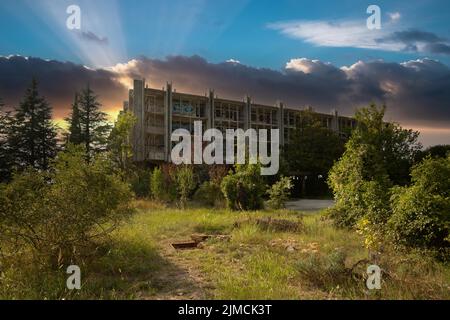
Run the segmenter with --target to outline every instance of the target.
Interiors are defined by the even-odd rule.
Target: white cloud
[[[240,64],[242,63],[238,60],[232,59],[233,58],[226,60],[227,63],[236,64]]]
[[[305,58],[299,58],[295,59],[292,59],[286,63],[286,70],[293,71],[298,71],[302,72],[306,74],[309,74],[329,69],[329,68],[333,66],[329,63],[325,63],[318,60],[312,60]]]
[[[388,15],[391,21],[395,22],[396,21],[400,20],[401,18],[401,14],[398,12],[389,12]]]
[[[335,47],[350,47],[370,49],[379,49],[393,51],[401,50],[402,45],[394,43],[380,43],[376,40],[382,38],[391,30],[390,25],[384,24],[381,30],[368,30],[365,20],[349,20],[347,21],[334,22],[322,21],[305,21],[281,22],[270,24],[269,28],[280,31],[284,35],[310,43],[318,46]]]

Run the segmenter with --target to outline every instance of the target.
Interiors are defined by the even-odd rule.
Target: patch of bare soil
[[[162,300],[192,300],[207,299],[211,297],[212,284],[208,284],[201,272],[196,265],[194,261],[190,260],[182,251],[177,250],[172,247],[170,241],[162,244],[160,253],[167,263],[161,270],[156,273],[152,278],[153,287],[157,289],[155,293],[145,298],[147,299]]]

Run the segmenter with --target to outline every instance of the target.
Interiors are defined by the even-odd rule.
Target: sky
[[[161,88],[169,80],[180,91],[191,91],[201,94],[213,87],[219,96],[241,99],[248,93],[258,102],[271,104],[282,99],[289,107],[311,106],[322,113],[337,109],[341,114],[352,115],[355,109],[372,102],[388,105],[388,119],[420,131],[423,145],[450,143],[450,2],[446,0],[382,1],[343,0],[339,1],[259,0],[179,0],[165,1],[131,0],[38,0],[0,0],[0,97],[8,105],[17,105],[32,76],[37,77],[42,92],[53,106],[56,119],[62,119],[69,112],[74,93],[90,82],[108,112],[115,115],[121,107],[133,78],[145,77],[151,87]],[[69,30],[66,23],[70,15],[66,10],[70,5],[76,5],[81,9],[80,29]],[[370,4],[380,7],[381,29],[369,29],[366,22],[373,12],[366,13]]]

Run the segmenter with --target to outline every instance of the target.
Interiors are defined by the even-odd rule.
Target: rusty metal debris
[[[229,241],[232,237],[229,235],[217,235],[197,234],[193,234],[190,236],[191,240],[185,241],[176,242],[172,243],[172,246],[176,249],[186,249],[201,248],[200,244],[209,239],[213,238],[219,240],[225,241]]]

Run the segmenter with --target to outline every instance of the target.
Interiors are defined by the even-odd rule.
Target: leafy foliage
[[[274,209],[279,209],[285,207],[285,202],[289,199],[290,191],[293,187],[292,178],[288,177],[281,177],[279,181],[272,185],[270,189],[266,192],[269,194],[269,198],[268,205]]]
[[[294,132],[294,135],[290,138],[290,142],[286,147],[284,154],[285,161],[287,165],[287,170],[289,174],[294,175],[305,173],[318,174],[326,175],[333,165],[336,160],[341,156],[344,151],[344,144],[341,138],[333,131],[323,126],[321,122],[314,113],[307,111],[303,111],[301,122]]]
[[[389,226],[391,234],[395,243],[399,245],[410,247],[417,247],[427,249],[433,249],[450,248],[450,157],[434,159],[430,157],[425,159],[422,163],[416,165],[412,171],[412,185],[408,187],[400,187],[393,190],[392,203],[393,214],[389,221]]]
[[[132,147],[130,139],[130,135],[133,127],[136,121],[136,117],[130,112],[121,112],[118,117],[110,133],[108,140],[108,149],[110,153],[111,158],[116,167],[123,171],[125,175],[129,172],[132,166],[131,160],[132,158]]]
[[[131,193],[127,184],[123,183],[119,177],[112,173],[108,160],[104,157],[95,157],[91,163],[86,163],[84,159],[85,154],[81,148],[69,145],[66,151],[59,153],[58,157],[52,167],[52,173],[44,173],[28,170],[21,174],[16,175],[10,184],[0,186],[0,217],[1,241],[20,252],[30,246],[38,259],[54,267],[70,262],[81,254],[86,247],[95,240],[100,240],[109,234],[119,223],[122,219],[131,213]]]
[[[265,192],[265,184],[260,172],[260,164],[246,164],[244,165],[236,165],[234,174],[232,170],[223,180],[221,184],[221,189],[226,201],[227,207],[233,210],[255,210],[263,207],[263,196]]]
[[[428,156],[429,156],[433,158],[443,158],[448,157],[446,156],[450,154],[450,145],[437,145],[429,147],[423,151],[419,152],[416,158],[416,162],[418,163],[424,159]]]
[[[11,147],[9,144],[8,138],[10,134],[11,126],[13,120],[10,112],[4,110],[4,104],[0,98],[0,183],[9,180],[11,176],[11,172],[13,164],[13,160],[11,151]]]
[[[346,150],[340,160],[335,164],[330,172],[328,181],[336,200],[336,206],[330,212],[337,225],[349,227],[355,226],[358,220],[365,217],[380,230],[390,214],[388,202],[389,190],[393,184],[400,184],[405,183],[410,179],[405,177],[409,171],[420,145],[417,141],[418,133],[403,129],[396,124],[387,123],[383,122],[385,107],[379,108],[373,105],[369,107],[361,109],[357,112],[356,117],[358,124],[346,146]]]
[[[177,168],[172,174],[172,178],[175,182],[177,191],[179,198],[179,204],[183,209],[186,205],[190,195],[196,187],[196,182],[194,176],[194,171],[192,166],[186,165],[182,165],[177,167]]]
[[[155,167],[151,175],[150,180],[150,192],[153,199],[161,201],[164,200],[165,189],[164,186],[164,177],[162,171],[159,167]]]

